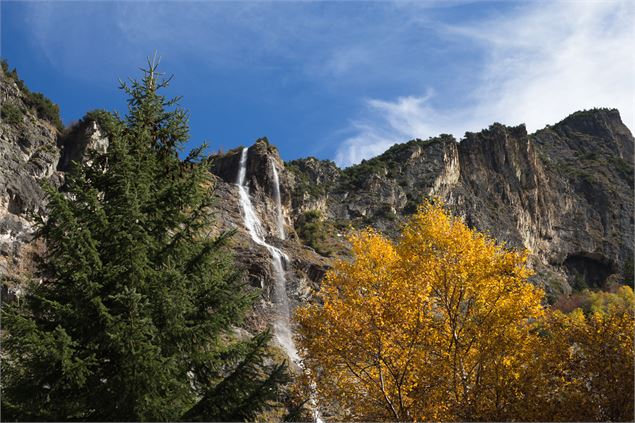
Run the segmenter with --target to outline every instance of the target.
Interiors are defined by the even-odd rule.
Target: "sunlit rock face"
[[[511,247],[531,250],[530,264],[537,270],[534,282],[545,287],[551,296],[586,287],[603,287],[607,280],[619,280],[633,259],[633,136],[621,120],[617,110],[598,109],[575,113],[558,123],[528,135],[524,126],[512,127],[496,124],[478,133],[467,133],[460,142],[447,135],[395,145],[382,155],[346,169],[339,169],[333,162],[307,158],[286,163],[281,189],[290,193],[288,216],[296,229],[302,226],[305,214],[317,212],[323,224],[325,243],[337,255],[346,255],[346,247],[341,236],[348,227],[372,226],[391,236],[397,236],[400,224],[424,199],[435,198],[442,199],[452,212],[464,218],[466,222]]]
[[[91,150],[104,152],[108,145],[108,140],[95,122],[89,120],[85,120],[73,126],[62,134],[50,123],[38,117],[35,111],[28,106],[24,94],[13,80],[2,73],[0,77],[0,99],[3,106],[9,105],[19,112],[20,118],[17,123],[3,119],[0,123],[0,279],[4,279],[2,291],[6,299],[12,291],[20,292],[17,287],[34,268],[33,260],[36,254],[42,251],[43,246],[32,242],[36,217],[46,218],[46,199],[42,184],[47,183],[54,187],[63,185],[64,173],[73,161],[83,161]]]
[[[4,117],[0,123],[0,277],[9,277],[17,279],[24,269],[23,256],[23,247],[32,239],[34,216],[45,214],[44,193],[41,187],[41,182],[48,181],[54,184],[58,183],[59,177],[56,168],[60,155],[57,145],[58,130],[51,124],[38,118],[36,114],[26,105],[24,96],[14,81],[1,73],[0,78],[0,94],[3,107],[12,107],[19,112],[18,122],[8,122]],[[12,291],[14,286],[4,286],[3,292]]]

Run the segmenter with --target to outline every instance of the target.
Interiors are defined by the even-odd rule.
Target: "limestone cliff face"
[[[53,124],[38,117],[37,113],[29,107],[24,94],[14,80],[1,73],[0,78],[0,97],[3,110],[3,118],[0,122],[0,279],[8,279],[9,283],[3,285],[3,295],[10,294],[17,289],[22,274],[29,271],[32,266],[31,260],[36,252],[43,247],[32,243],[35,219],[39,216],[46,218],[46,198],[42,185],[46,182],[56,188],[63,184],[64,172],[68,170],[71,162],[84,160],[89,150],[104,151],[108,144],[108,140],[95,122],[88,119],[83,120],[63,134],[59,132]],[[10,119],[4,112],[12,109],[13,115]]]
[[[3,118],[0,124],[0,275],[20,273],[21,267],[22,247],[31,240],[35,215],[45,215],[44,194],[40,184],[45,180],[55,184],[59,183],[59,175],[56,170],[60,154],[57,144],[58,132],[53,125],[39,118],[27,105],[23,94],[14,81],[3,74],[0,77],[0,93],[3,110]],[[4,110],[14,110],[14,117],[9,119]]]
[[[440,196],[454,213],[463,217],[468,224],[515,248],[528,248],[532,253],[531,262],[537,273],[533,281],[546,287],[552,296],[568,292],[573,288],[602,287],[608,279],[619,280],[633,257],[633,137],[616,110],[602,109],[575,113],[561,122],[529,135],[524,126],[512,127],[496,124],[478,133],[468,133],[459,143],[452,136],[442,136],[425,141],[417,140],[394,146],[380,156],[344,170],[337,169],[333,163],[310,158],[291,162],[288,167],[294,175],[291,179],[292,215],[297,226],[303,214],[312,209],[319,210],[324,221],[336,227],[372,225],[390,235],[396,235],[400,223],[425,198]]]
[[[461,172],[461,192],[453,205],[456,211],[465,216],[468,223],[515,247],[527,248],[533,252],[534,265],[539,273],[536,278],[555,293],[573,288],[601,287],[610,275],[623,273],[625,265],[633,256],[633,138],[615,110],[597,110],[577,113],[557,124],[527,136],[524,127],[511,128],[495,125],[477,134],[468,134],[459,145]]]
[[[309,298],[312,291],[319,288],[319,284],[331,262],[300,242],[296,234],[292,222],[292,213],[290,183],[291,174],[286,171],[276,148],[265,139],[261,139],[248,148],[245,181],[256,214],[266,233],[266,241],[270,244],[274,245],[286,254],[289,260],[285,265],[286,285],[290,304],[292,308]],[[254,243],[248,233],[244,224],[237,184],[239,166],[242,147],[211,158],[211,171],[216,177],[216,222],[219,230],[235,230],[233,244],[238,264],[245,271],[248,282],[253,288],[260,289],[262,294],[248,323],[249,328],[263,329],[271,320],[266,318],[274,313],[273,271],[270,254],[264,246]],[[286,235],[284,239],[280,239],[277,228],[277,208],[274,198],[275,183],[272,166],[276,167],[279,177],[283,221]]]

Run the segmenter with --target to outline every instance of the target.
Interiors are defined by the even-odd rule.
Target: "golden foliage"
[[[527,253],[510,251],[446,213],[442,205],[424,204],[404,226],[401,237],[394,243],[370,229],[355,233],[350,238],[354,261],[338,261],[328,273],[317,296],[318,302],[300,307],[295,315],[299,325],[299,345],[309,372],[313,375],[320,401],[338,408],[345,419],[402,421],[441,420],[475,421],[580,419],[587,420],[632,417],[633,370],[632,307],[611,306],[609,311],[585,316],[579,312],[568,315],[548,311],[542,306],[543,292],[527,281],[531,273],[526,266]]]
[[[353,235],[350,240],[355,258],[353,262],[339,261],[328,274],[318,295],[322,303],[305,306],[296,313],[301,333],[300,343],[308,365],[316,375],[319,396],[327,401],[339,404],[353,418],[372,420],[499,420],[505,417],[505,408],[515,395],[513,385],[531,342],[527,321],[540,318],[542,292],[526,282],[529,272],[525,265],[526,254],[507,251],[482,234],[470,229],[458,219],[447,215],[441,205],[423,205],[405,226],[401,238],[394,244],[370,229]]]
[[[586,315],[580,307],[567,315],[558,310],[547,314],[542,324],[540,342],[533,359],[533,381],[527,380],[525,386],[534,390],[527,392],[528,401],[519,413],[527,420],[576,421],[632,421],[634,416],[634,355],[633,334],[635,329],[633,291],[629,286],[623,286],[611,298],[603,294],[593,295],[593,299],[611,300],[607,307],[598,307]]]

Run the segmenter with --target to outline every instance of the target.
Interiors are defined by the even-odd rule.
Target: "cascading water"
[[[284,266],[284,262],[288,261],[288,257],[279,249],[267,243],[265,239],[265,232],[259,219],[256,214],[249,196],[248,189],[245,185],[247,156],[248,148],[243,148],[241,155],[237,183],[239,189],[240,203],[243,213],[244,223],[253,241],[257,244],[265,247],[271,255],[274,280],[274,299],[276,310],[274,320],[274,335],[289,357],[297,366],[301,363],[293,339],[290,324],[290,315],[289,304],[286,289],[286,282]],[[279,206],[279,184],[273,193],[277,192],[276,201]],[[278,231],[284,235],[284,228],[279,226]],[[274,176],[277,181],[277,173],[274,166]],[[281,220],[281,211],[279,213]]]
[[[240,203],[243,212],[244,224],[248,231],[252,240],[257,244],[266,247],[271,256],[274,279],[274,298],[276,310],[274,321],[274,334],[277,340],[292,361],[301,368],[304,368],[297,352],[291,331],[289,302],[286,290],[286,281],[284,263],[289,261],[288,257],[279,249],[267,243],[265,232],[259,219],[256,214],[249,196],[248,188],[245,184],[248,148],[243,148],[240,160],[238,177],[236,183],[239,189]],[[271,161],[274,183],[274,199],[276,204],[277,222],[277,234],[280,239],[285,239],[284,223],[282,213],[279,178],[275,164]],[[317,423],[323,423],[318,409],[314,385],[311,401],[314,411],[314,418]]]
[[[281,202],[280,187],[279,178],[277,170],[273,161],[270,161],[271,164],[274,182],[274,199],[276,203],[277,220],[277,224],[278,234],[279,238],[283,240],[286,238],[284,228],[284,224],[282,212]]]

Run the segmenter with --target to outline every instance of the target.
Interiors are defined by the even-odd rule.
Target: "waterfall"
[[[290,322],[290,312],[286,286],[285,268],[283,264],[289,261],[288,257],[279,249],[266,242],[266,234],[259,219],[256,214],[249,196],[248,188],[245,184],[248,148],[242,148],[238,175],[236,183],[239,189],[240,203],[243,214],[244,224],[248,231],[252,240],[257,244],[265,247],[270,252],[274,279],[274,299],[276,310],[274,318],[274,336],[292,361],[301,368],[304,369],[293,340]],[[277,234],[280,239],[285,239],[284,223],[282,213],[279,179],[275,164],[271,162],[274,181],[274,198],[277,210]],[[312,391],[310,401],[313,409],[315,423],[324,423],[319,412],[314,384],[311,385]]]
[[[275,338],[293,362],[299,365],[300,361],[293,339],[290,324],[290,314],[289,303],[286,291],[286,281],[284,263],[289,261],[287,256],[279,249],[267,243],[265,239],[266,234],[258,217],[249,196],[248,188],[245,184],[248,147],[243,149],[241,154],[238,177],[236,183],[239,189],[240,203],[243,213],[244,224],[248,231],[252,240],[257,244],[265,247],[270,254],[274,279],[274,295],[275,311],[273,328]],[[280,205],[279,187],[276,183],[277,201]],[[279,227],[278,232],[284,234],[284,227]],[[277,182],[277,173],[274,166],[274,176]],[[281,220],[281,211],[279,211],[280,218]]]
[[[271,161],[271,165],[273,174],[274,184],[274,199],[276,204],[277,220],[278,237],[283,240],[285,239],[284,222],[282,212],[281,202],[280,187],[279,178],[278,173],[274,161]]]

